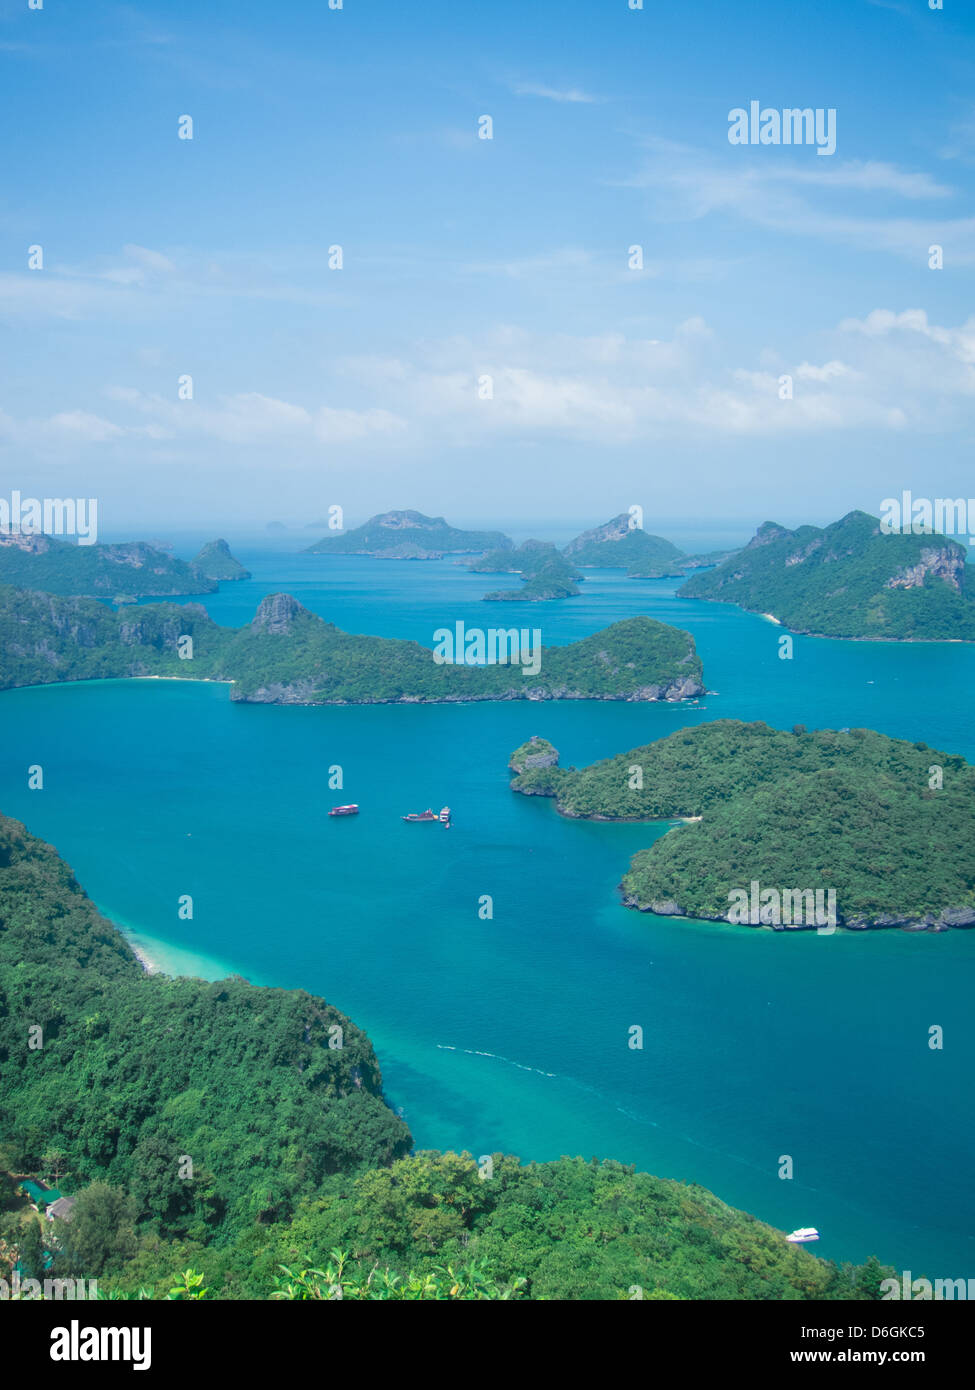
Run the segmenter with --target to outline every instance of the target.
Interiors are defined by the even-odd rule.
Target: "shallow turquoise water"
[[[470,575],[448,561],[403,563],[240,554],[256,577],[204,600],[219,622],[245,622],[263,594],[284,589],[343,628],[432,641],[433,628],[454,623],[541,626],[544,642],[564,642],[641,611],[693,630],[705,666],[707,710],[599,702],[317,709],[232,706],[225,686],[150,681],[97,683],[9,692],[0,697],[0,806],[59,847],[103,912],[131,928],[151,958],[213,977],[234,968],[256,982],[303,987],[324,995],[367,1029],[379,1052],[389,1098],[410,1123],[418,1146],[514,1152],[525,1158],[599,1154],[711,1187],[724,1199],[784,1228],[817,1225],[822,1255],[860,1259],[871,1253],[930,1277],[969,1277],[973,1253],[970,985],[975,933],[778,934],[652,918],[622,909],[614,889],[632,854],[663,827],[564,822],[548,802],[512,796],[505,767],[510,750],[533,732],[552,738],[566,763],[581,764],[711,717],[762,718],[777,726],[867,726],[975,757],[970,705],[975,649],[957,645],[903,646],[796,639],[794,661],[778,660],[778,628],[735,609],[676,600],[673,583],[628,581],[616,572],[590,572],[581,598],[553,605],[482,605],[479,595],[509,578]],[[404,826],[400,814],[449,802],[455,826]],[[363,805],[358,819],[327,820],[325,809],[347,799]],[[45,766],[45,791],[27,791],[26,766]],[[177,920],[177,897],[193,894],[194,921]],[[643,1052],[626,1047],[630,1024],[645,1028]],[[342,764],[344,789],[329,792],[327,768]],[[944,1027],[944,1051],[929,1051],[927,1029]],[[782,1154],[793,1156],[795,1180],[777,1179]],[[481,895],[494,897],[494,920],[478,920]]]

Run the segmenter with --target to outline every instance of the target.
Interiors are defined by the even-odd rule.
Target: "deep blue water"
[[[929,1277],[968,1277],[973,1268],[971,979],[975,933],[786,934],[660,919],[621,908],[615,888],[632,854],[665,828],[563,821],[547,801],[516,797],[508,790],[507,755],[532,732],[546,735],[577,766],[715,716],[766,720],[775,726],[866,726],[975,758],[970,692],[975,681],[975,648],[955,644],[891,645],[796,638],[794,660],[780,661],[776,626],[730,607],[677,600],[673,581],[631,581],[612,571],[590,571],[580,598],[547,605],[481,604],[480,595],[514,578],[471,575],[451,561],[400,563],[239,551],[255,577],[202,600],[220,623],[248,621],[263,594],[283,590],[345,629],[431,641],[437,626],[540,626],[544,642],[567,642],[641,611],[692,630],[705,666],[706,710],[599,702],[317,709],[232,706],[225,686],[161,682],[106,682],[8,692],[1,697],[0,806],[59,847],[96,903],[167,967],[312,989],[351,1015],[375,1041],[391,1102],[402,1109],[419,1146],[519,1153],[523,1159],[596,1154],[711,1187],[722,1198],[786,1229],[815,1224],[823,1234],[817,1253],[860,1260],[870,1254]],[[404,826],[400,814],[449,802],[455,826]],[[363,805],[358,819],[329,821],[323,812],[342,799]],[[27,791],[26,766],[45,766],[45,791]],[[194,895],[194,921],[177,920],[177,898]],[[928,1026],[944,1027],[944,1051],[928,1050]],[[626,1047],[631,1024],[645,1028],[644,1050]],[[794,1181],[776,1177],[783,1154],[794,1158]],[[331,764],[344,768],[342,791],[327,789]],[[478,919],[483,894],[494,899],[493,920]]]

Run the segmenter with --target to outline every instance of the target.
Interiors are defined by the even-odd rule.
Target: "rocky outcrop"
[[[857,931],[899,928],[906,931],[939,933],[954,928],[975,928],[975,907],[944,908],[937,913],[928,913],[919,917],[908,914],[881,913],[871,917],[860,914],[852,914],[848,917],[837,911],[837,927]],[[677,916],[702,921],[728,922],[738,926],[747,925],[734,920],[730,912],[726,914],[689,911],[673,900],[657,900],[646,903],[624,890],[620,884],[623,905],[645,913],[661,916]],[[797,923],[763,923],[755,925],[752,929],[783,931],[808,931],[819,930],[815,924]]]
[[[17,550],[29,555],[40,555],[48,553],[52,547],[50,539],[42,533],[24,532],[15,530],[7,531],[0,529],[0,548],[6,548],[10,550]]]
[[[317,703],[314,699],[316,687],[312,681],[307,680],[291,683],[273,682],[246,693],[240,692],[235,686],[231,686],[230,697],[232,702],[247,703],[305,705]]]
[[[186,633],[193,620],[208,622],[208,616],[205,609],[200,604],[187,604],[160,618],[160,608],[155,608],[143,618],[139,616],[144,610],[138,607],[130,608],[124,616],[120,615],[118,625],[118,640],[123,646],[142,647],[153,647],[158,650],[172,650],[180,636]]]
[[[314,615],[289,594],[278,593],[266,597],[262,600],[250,625],[251,632],[281,635],[290,633],[297,621],[304,618],[314,619]]]
[[[902,568],[887,580],[884,587],[890,589],[909,589],[922,587],[928,577],[944,580],[957,591],[961,592],[964,576],[965,562],[964,553],[957,547],[930,547],[922,550],[919,560],[916,564]]]
[[[789,537],[792,533],[780,525],[767,520],[759,527],[754,536],[745,547],[745,551],[757,549],[781,539]]]
[[[604,524],[583,532],[564,547],[563,554],[570,555],[583,551],[590,545],[594,543],[617,542],[624,540],[632,533],[631,518],[628,513],[622,513]]]
[[[559,766],[559,751],[546,739],[533,735],[528,741],[513,752],[508,764],[509,770],[517,774],[536,768]]]

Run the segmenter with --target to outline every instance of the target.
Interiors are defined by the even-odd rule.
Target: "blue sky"
[[[102,529],[314,519],[338,502],[352,523],[389,506],[413,506],[457,519],[602,520],[638,502],[651,530],[671,519],[825,521],[909,487],[919,496],[971,495],[975,328],[970,296],[975,255],[975,20],[958,0],[939,13],[922,0],[662,4],[631,12],[626,0],[348,1],[336,12],[321,1],[129,5],[1,0],[0,21],[5,174],[0,202],[0,493],[98,496]],[[728,144],[728,112],[754,99],[766,107],[836,108],[837,151]],[[944,246],[944,270],[928,268],[928,245]],[[193,401],[177,399],[178,377],[193,375]],[[179,116],[192,115],[194,140],[177,139]],[[43,246],[44,269],[26,268],[30,245]],[[476,138],[480,116],[492,116],[493,140]],[[643,247],[643,270],[628,269],[630,246]],[[793,399],[779,400],[780,375],[793,377]],[[478,399],[477,379],[492,377],[493,399]],[[329,269],[329,247],[339,244],[344,267]]]

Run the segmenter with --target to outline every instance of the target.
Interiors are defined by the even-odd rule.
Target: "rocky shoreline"
[[[953,929],[975,927],[975,907],[944,908],[938,913],[929,912],[920,917],[886,912],[873,918],[857,913],[847,918],[837,912],[837,927],[854,931],[896,929],[912,932],[925,932],[940,933]],[[655,901],[648,904],[639,901],[635,895],[627,893],[622,881],[619,886],[622,904],[629,908],[659,916],[680,917],[691,920],[720,922],[738,926],[745,924],[732,921],[730,914],[723,914],[687,911],[673,900]],[[782,932],[811,931],[821,930],[814,924],[797,923],[755,924],[756,929]]]
[[[686,699],[696,698],[704,693],[704,687],[689,677],[662,685],[645,686],[627,694],[593,693],[557,687],[551,690],[535,687],[522,691],[511,689],[502,693],[450,694],[432,696],[408,695],[351,700],[343,699],[334,700],[313,698],[314,688],[310,683],[305,687],[272,685],[247,693],[231,690],[231,701],[241,703],[324,706],[358,706],[404,704],[442,704],[487,702],[575,700],[638,703],[679,703]],[[235,684],[227,678],[226,683]]]

